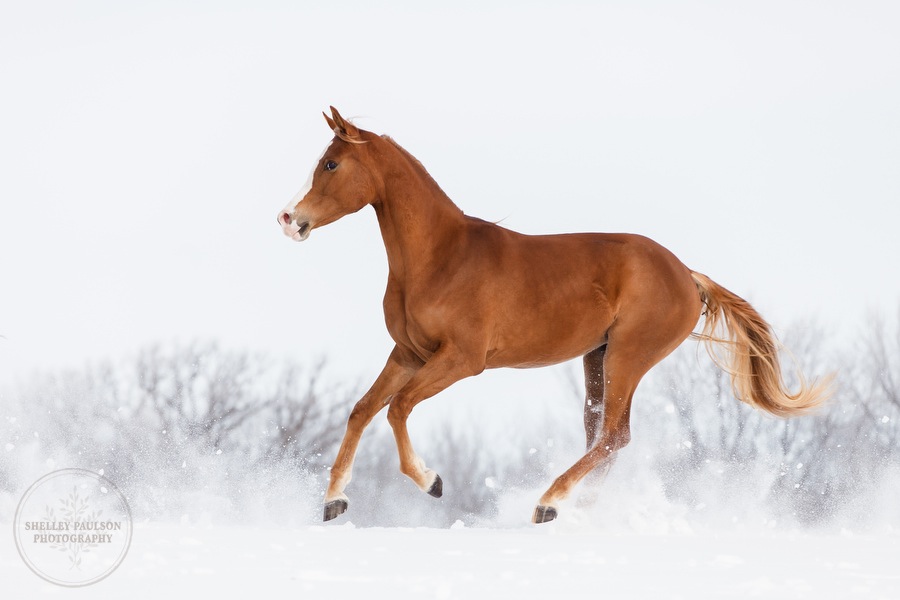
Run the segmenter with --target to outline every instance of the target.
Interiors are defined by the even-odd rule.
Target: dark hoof
[[[537,506],[535,509],[532,521],[537,524],[552,521],[558,516],[557,510],[553,507]]]
[[[340,499],[327,502],[324,507],[324,516],[323,520],[327,522],[334,519],[345,512],[348,507],[348,501],[341,499]]]
[[[442,481],[439,475],[436,475],[436,478],[434,482],[427,492],[430,495],[436,498],[440,498],[442,495]]]

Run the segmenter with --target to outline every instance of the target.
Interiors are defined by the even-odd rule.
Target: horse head
[[[376,178],[370,164],[367,143],[377,135],[361,130],[343,118],[335,108],[331,107],[332,117],[322,113],[335,135],[313,168],[308,180],[287,206],[278,213],[277,220],[286,235],[296,241],[302,241],[308,238],[312,230],[335,221],[348,214],[356,212],[376,200]]]

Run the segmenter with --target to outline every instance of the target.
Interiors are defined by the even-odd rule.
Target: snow
[[[276,594],[280,597],[321,598],[337,593],[339,597],[432,598],[544,598],[583,593],[598,597],[671,599],[686,598],[900,598],[900,537],[894,535],[816,534],[784,532],[713,532],[658,535],[638,532],[610,533],[562,519],[556,523],[508,529],[467,528],[460,521],[447,529],[411,528],[355,528],[352,523],[284,529],[231,526],[209,527],[153,522],[135,524],[132,546],[123,564],[108,578],[90,587],[64,590],[37,578],[20,560],[8,535],[0,547],[0,580],[4,581],[5,598],[29,598],[49,596],[154,598],[167,597],[240,597],[246,595]]]

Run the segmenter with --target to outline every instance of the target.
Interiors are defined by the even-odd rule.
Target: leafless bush
[[[651,374],[652,393],[644,406],[638,405],[638,414],[653,421],[654,433],[665,440],[654,461],[671,497],[691,499],[702,485],[705,465],[726,466],[737,478],[752,471],[757,477],[759,468],[769,471],[767,495],[774,511],[803,523],[825,523],[853,498],[870,490],[885,468],[898,469],[897,401],[900,391],[900,330],[891,330],[875,319],[852,352],[834,352],[824,340],[824,329],[813,324],[802,324],[788,331],[785,345],[791,349],[784,372],[790,377],[798,368],[809,375],[823,377],[831,371],[836,374],[834,398],[818,414],[786,420],[774,419],[738,402],[732,395],[727,376],[686,344]]]
[[[14,463],[16,456],[24,457],[29,449],[47,465],[61,464],[100,470],[124,487],[142,488],[146,498],[176,495],[214,483],[239,488],[242,482],[281,465],[300,471],[323,452],[330,452],[339,437],[354,391],[339,386],[327,388],[320,384],[323,362],[308,370],[291,363],[278,364],[244,352],[226,351],[211,343],[171,347],[155,346],[143,349],[133,361],[88,367],[82,371],[43,375],[12,394],[15,431],[0,469],[9,471],[11,481],[24,465]],[[209,470],[221,470],[231,484],[224,484],[210,475]]]
[[[319,502],[358,387],[323,382],[324,364],[303,367],[200,343],[185,346],[145,348],[131,363],[94,365],[81,371],[46,374],[1,399],[6,411],[0,428],[7,445],[0,457],[0,490],[15,491],[34,478],[27,466],[30,460],[43,469],[56,457],[60,464],[101,470],[164,514],[190,490],[211,488],[209,494],[246,496],[247,481],[284,483],[284,479],[302,479],[309,488],[309,518],[318,518]],[[661,481],[669,498],[692,507],[711,497],[710,477],[753,484],[772,507],[772,514],[805,523],[826,523],[866,494],[874,494],[884,476],[900,472],[900,323],[871,318],[854,345],[836,349],[823,328],[809,323],[792,328],[783,336],[799,367],[813,377],[836,371],[835,396],[819,414],[785,421],[764,415],[733,399],[729,379],[689,342],[650,373],[636,394],[632,419],[633,445],[641,451],[641,465]],[[506,491],[541,487],[575,460],[583,448],[575,410],[557,408],[520,423],[502,435],[504,444],[484,443],[491,436],[475,420],[451,419],[416,440],[416,447],[443,476],[445,495],[439,502],[425,497],[399,470],[394,438],[384,418],[377,418],[365,434],[356,463],[352,494],[366,501],[353,504],[354,523],[447,525],[457,520],[489,521]],[[568,391],[570,408],[581,407],[583,389],[574,367],[561,387]]]

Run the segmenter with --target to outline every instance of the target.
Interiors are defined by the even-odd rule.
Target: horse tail
[[[703,341],[712,360],[731,376],[732,389],[738,399],[754,407],[780,417],[785,417],[806,414],[824,402],[830,394],[828,382],[808,384],[798,371],[799,389],[795,394],[789,391],[784,381],[777,355],[778,345],[770,326],[752,306],[745,300],[714,282],[706,276],[692,271],[691,275],[699,291],[701,299],[705,306],[705,322],[701,332],[692,334],[696,339]],[[717,353],[717,343],[726,347],[725,357]]]

